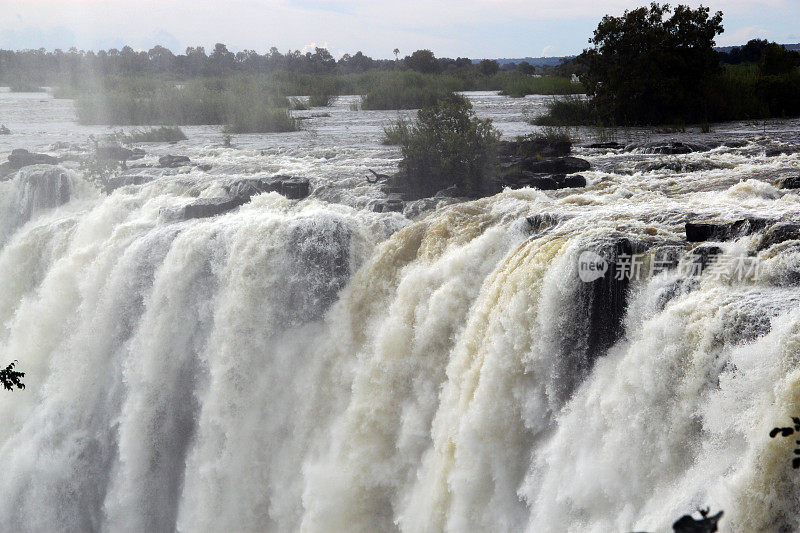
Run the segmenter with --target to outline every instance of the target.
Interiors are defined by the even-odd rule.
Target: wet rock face
[[[766,228],[773,222],[767,219],[757,218],[748,218],[729,223],[698,223],[692,222],[686,223],[685,227],[686,237],[688,242],[694,242],[715,241],[719,242],[731,240],[754,234],[762,231]]]
[[[300,219],[292,229],[288,240],[289,244],[290,263],[293,267],[290,276],[286,281],[285,306],[286,319],[291,323],[301,323],[320,319],[337,298],[339,293],[346,285],[350,276],[350,254],[351,230],[344,220],[332,217]]]
[[[646,243],[635,243],[626,238],[611,238],[590,244],[583,249],[604,258],[608,268],[600,277],[588,282],[578,281],[571,295],[567,296],[566,308],[571,310],[568,316],[560,316],[562,336],[560,354],[553,369],[550,388],[558,405],[569,398],[575,388],[591,370],[597,358],[605,354],[611,346],[621,338],[624,333],[623,320],[626,314],[631,278],[636,277],[630,269],[630,258],[635,254],[643,253],[647,248]],[[619,272],[626,272],[631,275],[618,275]]]
[[[8,157],[9,166],[13,169],[19,169],[28,166],[40,164],[53,165],[58,164],[58,159],[49,155],[29,152],[27,149],[14,149]]]
[[[28,221],[35,212],[54,208],[65,204],[70,201],[72,190],[71,182],[65,171],[61,167],[46,165],[27,166],[20,171],[19,178],[23,182],[18,201],[20,221]]]

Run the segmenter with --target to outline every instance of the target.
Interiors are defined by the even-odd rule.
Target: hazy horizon
[[[218,42],[224,42],[231,51],[253,49],[263,53],[273,46],[284,52],[289,49],[312,50],[316,46],[328,48],[335,57],[360,51],[375,58],[393,58],[392,49],[399,48],[402,56],[421,48],[432,49],[437,56],[482,58],[553,57],[577,54],[583,49],[601,17],[649,3],[642,1],[613,0],[602,5],[587,0],[541,1],[503,0],[441,1],[433,3],[414,0],[402,3],[358,0],[239,0],[223,3],[176,1],[169,4],[147,0],[139,2],[88,0],[32,0],[22,4],[0,3],[0,49],[67,49],[73,46],[86,50],[117,48],[127,45],[137,49],[148,49],[158,44],[180,53],[188,46],[204,46],[210,50]],[[702,3],[725,13],[725,33],[716,40],[719,46],[738,45],[757,37],[781,43],[800,42],[800,8],[790,0],[718,0],[709,2],[681,2],[695,6]]]

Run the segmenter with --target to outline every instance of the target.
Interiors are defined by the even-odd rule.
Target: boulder
[[[779,183],[779,187],[782,189],[796,189],[800,188],[800,176],[793,176],[782,179]]]
[[[18,169],[32,165],[41,164],[54,165],[58,163],[58,159],[49,155],[29,152],[27,149],[14,149],[8,157],[8,161],[12,169]]]
[[[178,218],[185,219],[204,218],[213,216],[227,212],[246,203],[250,199],[243,197],[218,197],[216,198],[207,198],[199,199],[181,209]]]
[[[787,241],[794,240],[800,240],[800,223],[794,222],[778,222],[770,227],[764,234],[757,248],[758,251],[764,250],[776,244]]]
[[[621,149],[625,146],[617,142],[613,141],[614,142],[609,142],[593,143],[585,145],[584,144],[584,148],[595,149]]]
[[[656,142],[636,143],[629,144],[625,147],[625,151],[632,151],[636,150],[646,154],[675,155],[686,154],[694,152],[699,152],[708,151],[709,147],[701,144],[675,141],[654,141]]]
[[[373,207],[373,212],[403,212],[405,204],[403,200],[399,198],[387,198],[387,199],[378,201]]]
[[[131,185],[139,185],[147,183],[153,180],[154,176],[142,175],[122,175],[109,178],[106,185],[106,192],[109,193],[121,187]]]
[[[499,153],[501,158],[517,157],[526,158],[539,158],[562,157],[568,155],[571,151],[572,145],[571,141],[563,139],[532,138],[521,138],[515,141],[501,141],[499,148]]]
[[[144,150],[138,148],[134,149],[129,149],[117,144],[110,144],[106,145],[100,145],[96,147],[96,154],[98,158],[114,161],[124,161],[140,159],[145,156]]]
[[[159,166],[163,168],[176,168],[181,166],[190,165],[190,160],[188,156],[178,155],[168,155],[163,156],[159,157]]]
[[[760,218],[748,218],[729,223],[696,223],[690,222],[685,224],[686,240],[690,242],[719,241],[717,242],[732,240],[753,234],[764,230],[772,221]]]
[[[0,125],[0,135],[6,135],[11,134],[11,131],[4,125]]]
[[[514,189],[527,187],[536,188],[542,190],[557,190],[567,188],[574,188],[585,187],[587,182],[583,176],[579,175],[572,175],[558,174],[548,175],[522,171],[518,173],[504,175],[499,181],[502,185]]]
[[[281,186],[280,193],[288,199],[295,200],[302,199],[308,197],[310,193],[310,184],[309,180],[297,179],[290,179],[281,181]]]
[[[574,157],[556,157],[556,158],[540,160],[532,159],[524,159],[517,164],[518,168],[521,170],[538,174],[571,174],[589,170],[591,167],[590,163],[586,160]]]
[[[718,512],[715,516],[707,516],[708,510],[702,512],[702,519],[696,520],[689,515],[685,515],[678,519],[672,526],[675,533],[713,533],[718,531],[718,523],[723,515],[723,511]]]

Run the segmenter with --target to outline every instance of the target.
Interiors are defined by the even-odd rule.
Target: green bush
[[[126,143],[159,142],[174,142],[188,139],[179,126],[161,126],[142,129],[136,129],[126,133],[121,131],[114,134],[113,138],[121,142]]]
[[[599,116],[592,102],[584,98],[575,96],[563,98],[555,99],[547,104],[547,111],[545,114],[535,118],[531,121],[533,125],[546,126],[591,126],[601,124]]]
[[[479,194],[486,188],[485,184],[496,167],[497,149],[500,135],[489,120],[481,120],[476,117],[468,100],[462,96],[451,93],[439,99],[435,104],[419,109],[416,122],[408,128],[408,133],[401,135],[402,160],[399,166],[407,197],[416,198],[430,196],[441,190],[454,185],[466,195]]]

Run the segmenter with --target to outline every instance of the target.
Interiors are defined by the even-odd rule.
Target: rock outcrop
[[[221,214],[236,208],[249,202],[253,196],[266,192],[277,192],[289,199],[301,199],[307,197],[310,192],[310,186],[308,180],[304,180],[281,176],[272,178],[262,178],[238,180],[226,187],[227,196],[199,199],[176,211],[169,212],[169,217],[180,219],[205,218]]]
[[[188,156],[178,155],[167,155],[159,157],[159,166],[162,168],[175,168],[191,164],[191,162]]]
[[[54,165],[58,163],[58,159],[50,155],[30,152],[26,149],[14,149],[8,157],[8,161],[11,168],[15,170],[28,166],[40,164]]]
[[[774,222],[767,219],[757,218],[748,218],[729,223],[700,223],[690,222],[685,224],[686,238],[688,242],[695,242],[714,241],[719,242],[732,240],[760,232],[767,228],[770,224]]]

